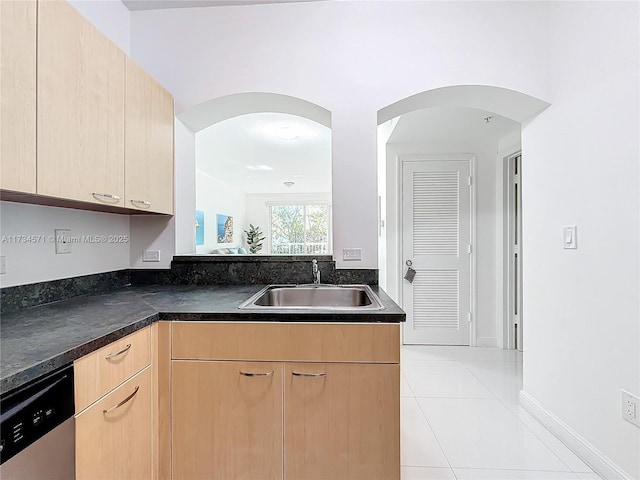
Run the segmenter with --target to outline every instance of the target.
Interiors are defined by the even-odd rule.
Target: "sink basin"
[[[369,310],[379,310],[384,308],[380,301],[368,285],[270,285],[263,289],[239,306],[242,309],[254,309],[258,310],[271,309],[285,310],[292,309],[320,309],[354,311]]]

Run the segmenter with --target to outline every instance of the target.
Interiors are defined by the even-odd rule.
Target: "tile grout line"
[[[405,383],[409,389],[409,390],[411,394],[411,398],[417,398],[414,391],[413,390],[408,381],[404,373],[401,368],[400,374],[401,373],[402,378],[403,378]]]
[[[453,475],[456,480],[459,480],[454,470],[448,457],[444,451],[440,442],[426,415],[420,403],[417,399],[422,397],[418,397],[414,395],[414,399],[429,428],[435,439],[438,446],[449,466],[449,468]],[[407,383],[412,392],[414,391],[405,376],[405,380],[407,380]]]
[[[429,421],[420,403],[417,399],[418,397],[414,398],[418,407],[435,439],[446,461],[449,466],[449,468],[453,474],[455,479],[458,480],[458,478],[454,470],[448,457],[445,453],[436,434]]]
[[[464,367],[486,388],[490,391],[490,392],[507,410],[511,414],[515,417],[520,424],[521,424],[543,444],[547,450],[549,450],[568,470],[568,471],[576,476],[576,474],[566,462],[538,435],[530,427],[500,398],[496,395],[494,391],[479,378],[467,365],[463,363]],[[562,445],[575,455],[567,446],[560,442]],[[500,363],[509,363],[507,362],[497,362]],[[520,406],[519,401],[518,402],[518,406]],[[546,427],[540,425],[544,428]]]
[[[470,369],[466,361],[460,359],[451,352],[446,352],[450,359],[441,359],[443,358],[425,360],[413,358],[414,359],[408,359],[410,364],[412,361],[421,362],[455,362],[461,365],[488,390],[493,398],[459,397],[435,397],[429,396],[425,397],[415,395],[406,375],[405,379],[415,398],[438,398],[484,400],[496,400],[506,408],[508,412],[516,417],[519,423],[546,447],[568,470],[564,471],[548,471],[558,473],[568,473],[580,480],[580,473],[594,474],[593,470],[586,472],[581,472],[575,471],[534,431],[517,415],[516,411],[513,410],[484,382]],[[523,358],[516,358],[505,360],[476,360],[477,362],[486,363],[505,364],[522,363]],[[450,463],[432,428],[423,411],[422,412],[448,463]],[[567,447],[564,443],[560,442],[561,445],[574,455],[576,454]],[[581,458],[576,455],[576,458],[584,463]],[[529,470],[532,471],[546,471],[548,470]],[[454,472],[454,476],[456,475],[452,466],[451,468]],[[521,408],[519,402],[517,407]],[[422,409],[418,401],[418,406]],[[496,470],[505,470],[497,468]]]

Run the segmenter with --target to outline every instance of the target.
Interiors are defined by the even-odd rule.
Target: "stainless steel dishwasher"
[[[4,395],[0,399],[1,423],[0,428],[0,479],[5,480],[73,480],[75,476],[75,433],[73,367],[70,365]]]

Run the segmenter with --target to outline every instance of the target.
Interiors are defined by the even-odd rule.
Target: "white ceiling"
[[[317,1],[326,1],[324,0],[121,0],[124,5],[131,11],[183,8],[211,7],[249,5],[273,4],[280,3],[293,3]]]
[[[482,110],[464,107],[434,107],[415,111],[401,116],[390,138],[388,143],[466,143],[491,142],[496,143],[509,134],[520,129],[519,123],[496,114]],[[484,122],[484,117],[493,117],[489,123]]]
[[[202,130],[196,134],[196,162],[198,171],[244,193],[298,193],[331,192],[331,130],[327,127],[304,117],[281,113],[253,113],[238,116],[222,121]],[[490,142],[497,145],[499,140],[520,129],[519,123],[487,111],[464,107],[435,107],[415,111],[401,116],[388,142],[395,143],[473,144]],[[300,129],[299,135],[293,139],[286,139],[278,136],[278,126]],[[286,187],[283,182],[294,182],[294,186]],[[489,123],[484,122],[484,117],[492,117]]]
[[[231,186],[240,193],[296,193],[331,192],[331,132],[329,128],[306,118],[282,113],[252,113],[231,118],[210,126],[196,134],[196,167],[198,171]],[[284,126],[287,132],[294,128],[299,130],[299,135],[293,139],[286,139],[278,136],[279,130]],[[285,186],[284,181],[291,181],[295,183],[292,187]]]

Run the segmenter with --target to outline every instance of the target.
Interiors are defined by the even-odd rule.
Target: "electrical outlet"
[[[145,262],[160,262],[160,250],[145,250],[143,253],[143,257],[142,261]]]
[[[640,427],[640,399],[634,395],[624,390],[621,390],[621,404],[622,418]]]
[[[71,231],[68,229],[54,229],[55,239],[55,254],[69,254],[72,252],[71,247]]]
[[[343,260],[346,261],[360,261],[362,258],[362,250],[359,248],[344,248],[343,251]]]

